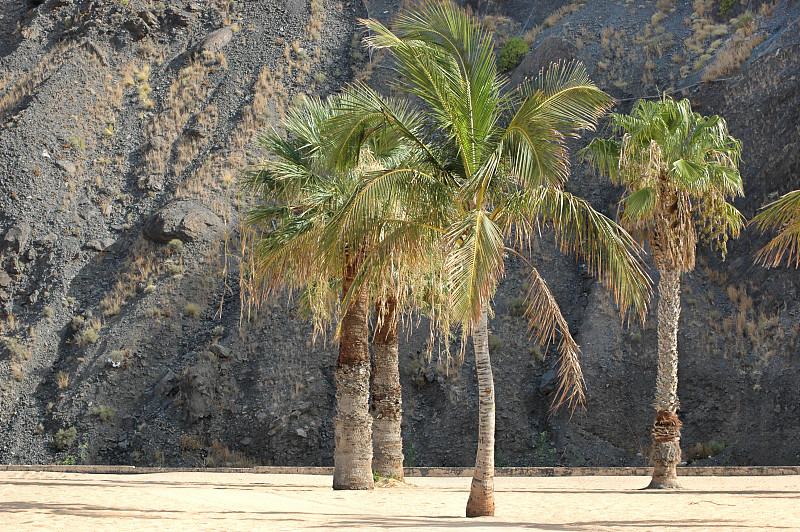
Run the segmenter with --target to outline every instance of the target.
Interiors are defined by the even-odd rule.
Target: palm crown
[[[363,239],[364,231],[371,231],[382,207],[386,202],[403,207],[391,221],[397,228],[397,241],[410,250],[419,236],[435,237],[441,247],[451,316],[468,335],[486,309],[504,270],[503,256],[508,251],[522,256],[543,221],[552,227],[561,249],[585,259],[591,271],[610,287],[623,311],[631,307],[643,315],[649,295],[649,279],[639,266],[637,245],[625,231],[582,200],[562,190],[570,170],[565,138],[594,127],[595,121],[610,105],[611,99],[590,82],[583,67],[577,63],[556,65],[532,83],[503,95],[505,81],[497,73],[490,37],[472,18],[448,2],[427,4],[418,12],[401,16],[390,30],[376,20],[363,21],[372,34],[365,41],[371,48],[393,50],[401,88],[419,98],[419,107],[386,100],[364,84],[351,85],[339,101],[338,112],[326,124],[326,132],[332,136],[332,156],[341,165],[354,165],[363,152],[361,146],[375,135],[390,133],[405,140],[415,153],[409,165],[367,175],[343,209],[341,222],[332,238],[354,243]],[[581,401],[582,395],[578,348],[552,295],[536,269],[531,267],[528,319],[538,341],[546,344],[560,334],[561,398]]]
[[[620,204],[623,223],[649,240],[657,266],[687,271],[694,268],[696,243],[699,236],[711,241],[725,254],[728,237],[737,237],[743,224],[743,216],[726,198],[744,195],[738,166],[741,156],[741,143],[728,134],[726,122],[720,116],[704,117],[692,111],[688,99],[677,102],[667,97],[657,102],[639,101],[630,115],[611,113],[611,122],[616,132],[622,135],[621,141],[596,138],[580,153],[616,183],[625,186],[626,194]]]

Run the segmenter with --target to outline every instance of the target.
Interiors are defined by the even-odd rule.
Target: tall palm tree
[[[611,287],[622,310],[633,307],[643,316],[649,294],[649,279],[640,267],[636,242],[623,230],[584,201],[562,190],[570,171],[565,139],[584,129],[591,129],[612,100],[589,81],[582,64],[557,64],[535,82],[503,96],[504,79],[498,75],[490,36],[474,19],[451,2],[428,2],[417,11],[401,15],[390,30],[375,20],[362,21],[371,32],[367,46],[393,51],[401,89],[416,97],[418,107],[386,100],[363,83],[349,87],[340,100],[337,115],[327,122],[329,133],[337,139],[332,154],[339,164],[354,165],[361,153],[359,146],[375,135],[399,135],[414,147],[417,157],[413,164],[368,176],[338,215],[340,230],[329,237],[344,241],[358,241],[366,229],[363,220],[380,220],[388,227],[398,227],[395,244],[411,249],[421,236],[442,250],[449,300],[448,319],[460,324],[463,337],[472,336],[479,384],[479,431],[476,464],[466,512],[470,517],[494,514],[494,390],[488,346],[488,318],[491,298],[504,270],[503,256],[509,252],[523,257],[541,222],[549,223],[562,250],[584,258],[592,272]],[[583,397],[578,348],[552,294],[537,270],[531,266],[528,316],[535,339],[545,345],[559,336],[561,384],[556,402],[579,403]],[[402,212],[388,220],[377,214],[384,201],[403,206]]]
[[[658,364],[654,405],[656,414],[652,431],[654,468],[650,488],[678,488],[676,467],[681,457],[680,443],[681,423],[678,417],[677,376],[678,359],[677,336],[680,307],[680,274],[694,269],[696,246],[700,237],[715,244],[725,257],[727,238],[739,236],[744,217],[726,199],[743,195],[742,181],[738,169],[741,153],[741,143],[729,135],[724,119],[718,116],[704,117],[692,112],[689,100],[677,102],[667,97],[655,102],[639,101],[630,115],[612,114],[611,121],[616,131],[622,134],[621,140],[594,139],[581,153],[603,174],[609,175],[614,183],[625,186],[625,195],[619,205],[622,224],[648,243],[660,278],[658,285]]]
[[[320,246],[320,237],[336,212],[355,188],[366,168],[381,168],[403,154],[402,147],[384,138],[370,145],[360,167],[337,171],[327,169],[321,126],[334,113],[332,103],[313,99],[290,111],[283,124],[290,138],[286,139],[274,131],[261,136],[260,144],[272,158],[248,174],[245,183],[265,200],[250,211],[247,221],[251,226],[266,228],[254,248],[252,276],[247,293],[257,297],[279,287],[303,290],[301,300],[315,324],[315,334],[338,319],[339,353],[335,375],[337,408],[335,420],[334,489],[369,489],[373,487],[371,425],[372,417],[369,412],[369,389],[370,365],[368,319],[370,288],[364,284],[352,285],[364,266],[373,242],[364,239],[349,246]],[[395,361],[378,359],[377,383],[387,389],[377,393],[382,399],[381,417],[399,419],[400,402],[399,376],[396,369],[381,367],[385,362],[397,364],[397,322],[394,316],[395,305],[375,318],[380,327],[376,333],[376,353],[394,353]],[[390,436],[378,430],[379,450],[399,437],[399,420],[396,431]],[[337,302],[334,295],[337,286],[342,298]],[[402,453],[399,474],[402,478]]]
[[[790,265],[793,261],[796,269],[800,265],[800,189],[788,193],[777,200],[766,205],[762,211],[749,222],[762,232],[777,230],[778,234],[763,247],[757,254],[757,260],[768,267],[778,267],[784,258]]]

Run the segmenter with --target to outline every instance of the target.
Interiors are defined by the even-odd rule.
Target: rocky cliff
[[[0,0],[0,391],[0,463],[123,463],[153,465],[331,464],[333,448],[333,369],[336,347],[330,339],[313,342],[310,327],[294,314],[291,297],[276,295],[255,314],[239,303],[240,211],[249,200],[236,185],[241,170],[260,156],[253,141],[261,129],[278,123],[286,109],[308,95],[327,95],[357,77],[387,88],[386,63],[360,49],[357,17],[390,18],[401,6],[396,2],[270,0],[265,2],[195,1]],[[662,93],[690,97],[699,112],[726,116],[731,132],[743,141],[746,197],[737,204],[749,217],[766,201],[800,186],[800,6],[795,2],[743,2],[724,10],[717,2],[661,1],[640,3],[624,1],[550,2],[511,0],[471,5],[498,42],[522,35],[534,49],[510,75],[513,83],[532,76],[552,59],[573,58],[586,62],[598,84],[619,100],[617,111],[627,111],[635,98]],[[795,464],[800,462],[800,414],[795,383],[800,375],[798,275],[794,269],[766,270],[753,264],[753,254],[766,239],[747,232],[733,245],[725,263],[709,249],[701,249],[696,270],[683,279],[679,377],[685,456],[725,464]],[[544,232],[531,258],[548,280],[582,348],[588,400],[584,411],[548,413],[554,385],[553,357],[530,344],[518,304],[525,272],[509,257],[506,278],[495,299],[491,343],[498,397],[497,465],[631,465],[644,463],[649,441],[656,335],[653,311],[646,324],[624,327],[607,293],[571,258],[561,256]],[[476,378],[469,348],[464,361],[441,354],[436,343],[430,359],[426,325],[409,318],[401,347],[405,452],[408,465],[470,465],[476,448]],[[612,214],[620,193],[576,163],[571,188]]]

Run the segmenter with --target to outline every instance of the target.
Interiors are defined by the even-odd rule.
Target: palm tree
[[[727,238],[738,236],[743,223],[743,216],[726,199],[744,195],[738,167],[741,153],[741,143],[729,135],[725,121],[718,116],[704,117],[692,112],[689,100],[676,101],[666,98],[655,102],[639,101],[630,115],[612,114],[611,121],[616,131],[622,134],[622,141],[595,139],[581,152],[602,174],[609,175],[614,183],[625,186],[625,195],[621,202],[620,215],[623,225],[648,243],[660,278],[658,285],[658,365],[654,406],[656,415],[652,431],[654,468],[650,488],[678,488],[676,468],[681,456],[680,445],[681,423],[678,417],[677,376],[678,359],[677,336],[680,307],[680,274],[694,269],[697,240],[703,238],[714,243],[725,257]]]
[[[261,136],[260,144],[272,158],[247,175],[245,183],[265,200],[250,211],[246,223],[257,228],[267,228],[256,242],[247,293],[256,298],[280,287],[303,290],[300,302],[314,321],[316,334],[338,318],[339,354],[335,376],[337,409],[335,420],[334,489],[368,489],[373,488],[371,426],[372,417],[369,412],[369,388],[370,364],[368,320],[370,288],[363,284],[353,285],[368,257],[371,242],[364,240],[351,246],[320,246],[320,238],[336,212],[355,188],[365,167],[381,168],[403,153],[402,147],[382,139],[379,146],[372,144],[360,167],[331,172],[325,165],[324,139],[321,135],[321,125],[332,116],[334,105],[313,99],[290,111],[283,124],[291,138],[287,140],[274,131]],[[376,353],[394,353],[393,361],[384,356],[377,360],[377,376],[382,418],[399,419],[400,400],[399,375],[396,368],[383,368],[383,363],[397,363],[397,322],[394,313],[396,304],[377,316]],[[396,446],[400,433],[398,420],[395,433],[387,435],[385,430],[378,430],[379,450],[390,444]],[[337,287],[342,295],[339,301],[333,296]],[[402,479],[402,452],[399,461]]]
[[[362,21],[372,34],[365,42],[372,48],[393,51],[401,89],[416,97],[419,107],[387,101],[363,83],[349,87],[340,99],[337,114],[327,123],[330,134],[337,139],[332,154],[340,165],[356,165],[362,144],[374,136],[395,135],[404,138],[417,152],[413,164],[368,175],[338,215],[340,229],[329,238],[356,243],[375,221],[397,229],[395,244],[410,250],[421,237],[441,248],[449,298],[447,319],[459,323],[464,337],[472,335],[479,386],[479,422],[476,464],[466,513],[469,517],[494,514],[494,390],[488,346],[488,317],[491,298],[504,270],[504,254],[513,253],[523,257],[541,222],[549,223],[562,250],[585,259],[591,271],[611,287],[622,310],[633,307],[643,316],[649,293],[649,279],[640,267],[636,242],[623,230],[584,201],[562,190],[570,171],[565,137],[575,137],[581,129],[590,129],[610,104],[610,98],[591,83],[581,64],[557,64],[535,82],[503,96],[504,79],[498,75],[490,36],[475,19],[450,2],[431,2],[398,18],[391,31],[376,20]],[[552,294],[537,270],[531,266],[528,316],[535,340],[545,345],[559,336],[561,384],[556,402],[581,403],[583,396],[578,348]],[[391,219],[382,218],[379,212],[385,201],[404,208]]]
[[[763,211],[750,221],[762,233],[767,231],[778,230],[778,234],[759,251],[756,260],[769,267],[778,267],[785,258],[790,265],[793,261],[796,269],[800,264],[800,189],[788,193],[777,200],[765,206]]]

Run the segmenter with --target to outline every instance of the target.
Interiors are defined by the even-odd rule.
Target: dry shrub
[[[543,29],[542,25],[538,25],[533,28],[525,33],[523,38],[529,46],[534,42],[535,39],[538,35]]]
[[[495,46],[501,46],[507,42],[513,35],[517,34],[517,30],[518,24],[508,17],[496,15],[486,15],[480,19],[480,24],[493,34]]]
[[[706,82],[733,74],[739,70],[742,64],[750,58],[754,49],[765,40],[765,36],[759,33],[740,40],[735,39],[718,52],[712,63],[708,65],[703,73],[702,79]]]
[[[694,0],[693,6],[694,10],[694,14],[698,17],[702,18],[706,16],[706,14],[710,14],[713,3],[711,0]]]
[[[572,4],[567,4],[558,9],[546,17],[543,23],[544,27],[549,28],[553,26],[568,14],[577,12],[579,9],[579,4],[571,3]]]

